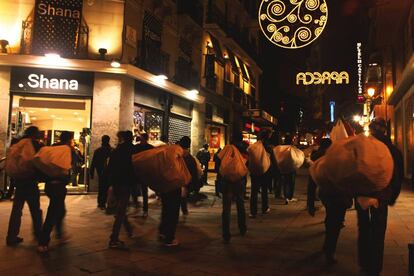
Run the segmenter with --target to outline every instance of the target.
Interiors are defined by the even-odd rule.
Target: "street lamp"
[[[375,88],[368,88],[367,93],[370,98],[372,98],[375,94],[376,91]]]

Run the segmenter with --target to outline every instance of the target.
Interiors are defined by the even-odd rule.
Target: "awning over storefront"
[[[410,60],[407,64],[403,72],[403,74],[399,83],[398,84],[397,88],[395,90],[391,95],[388,102],[392,105],[397,105],[408,91],[414,84],[414,54],[413,54]]]
[[[256,122],[264,126],[276,126],[277,124],[277,120],[276,118],[265,111],[260,109],[251,109],[248,111],[243,112],[243,116],[251,119],[251,120]]]
[[[115,74],[124,75],[133,79],[138,80],[159,88],[177,96],[199,103],[204,103],[205,98],[185,88],[168,81],[169,80],[160,82],[156,75],[154,75],[140,68],[127,64],[123,64],[118,68],[111,67],[109,61],[88,60],[72,59],[67,59],[61,58],[55,61],[43,56],[21,55],[14,55],[0,54],[0,66],[8,66],[27,67],[53,69],[84,71]]]

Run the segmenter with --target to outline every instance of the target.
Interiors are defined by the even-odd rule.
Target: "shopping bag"
[[[69,172],[72,167],[72,161],[71,148],[67,145],[63,145],[59,146],[48,146],[41,148],[39,152],[35,156],[33,160],[35,167],[48,176],[52,178],[59,178],[68,176]]]
[[[342,139],[345,139],[349,137],[347,130],[344,123],[343,123],[342,119],[339,119],[332,129],[330,133],[330,138],[333,142],[338,141]]]
[[[290,145],[281,145],[277,146],[273,149],[273,153],[279,170],[282,174],[286,174],[294,172],[302,166],[305,160],[305,154],[300,150],[294,146]]]
[[[322,187],[332,185],[337,189],[351,195],[366,194],[381,190],[387,187],[391,180],[393,172],[394,164],[392,156],[387,146],[372,136],[367,137],[363,135],[356,136],[334,142],[330,148],[326,151],[325,155],[314,162],[310,169],[311,176],[316,183]]]
[[[247,175],[248,171],[246,166],[245,161],[239,151],[235,146],[231,145],[227,145],[218,153],[218,157],[221,161],[219,171],[220,175],[226,180],[230,182],[236,182],[240,180]]]
[[[263,144],[261,141],[257,141],[257,142],[249,146],[247,150],[248,152],[248,168],[251,174],[256,175],[261,175],[265,173],[269,168],[271,164],[270,158],[269,155],[265,149]]]
[[[191,180],[191,175],[187,167],[183,158],[185,152],[179,145],[168,145],[159,147],[138,153],[132,156],[132,162],[137,176],[141,179],[145,179],[151,189],[157,192],[168,192],[180,188],[189,184]]]
[[[11,146],[9,150],[8,150],[5,167],[6,173],[12,178],[18,180],[28,179],[33,178],[35,173],[35,169],[32,162],[35,155],[35,150],[31,138],[24,138],[17,143]]]

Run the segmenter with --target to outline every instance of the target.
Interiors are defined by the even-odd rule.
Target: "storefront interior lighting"
[[[107,49],[105,48],[99,48],[98,53],[99,51],[100,57],[101,60],[105,60],[106,59]]]
[[[359,115],[354,115],[353,119],[354,121],[359,123],[361,119],[361,116]]]
[[[46,59],[48,64],[53,65],[55,65],[59,63],[61,58],[59,54],[53,53],[49,53],[45,54]]]
[[[7,40],[2,39],[1,41],[0,39],[1,53],[7,53],[7,48],[9,44],[9,41]]]
[[[391,86],[387,86],[386,90],[387,94],[387,96],[390,96],[393,92],[393,87]]]
[[[113,68],[119,68],[121,65],[120,61],[116,59],[113,59],[110,64]]]

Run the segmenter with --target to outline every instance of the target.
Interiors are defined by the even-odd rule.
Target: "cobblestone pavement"
[[[297,178],[297,192],[298,202],[284,205],[282,201],[271,198],[271,213],[267,215],[260,215],[255,219],[248,219],[248,234],[244,237],[234,234],[230,244],[223,244],[221,237],[221,200],[213,196],[213,186],[204,188],[209,197],[204,201],[196,205],[190,205],[190,216],[180,218],[177,235],[181,243],[180,247],[171,249],[162,248],[157,241],[157,226],[159,222],[160,204],[155,200],[151,203],[149,217],[145,219],[141,218],[141,212],[131,207],[128,214],[135,227],[135,237],[128,239],[123,231],[120,237],[129,245],[129,250],[123,251],[107,249],[108,237],[114,217],[106,215],[96,207],[96,195],[79,195],[66,197],[67,206],[66,229],[71,238],[66,244],[60,245],[52,240],[50,253],[46,256],[38,255],[31,233],[31,221],[27,206],[24,211],[21,235],[26,240],[15,248],[5,246],[5,235],[12,202],[6,201],[0,202],[0,236],[2,240],[0,247],[0,275],[85,275],[89,274],[104,275],[341,275],[359,275],[359,270],[356,264],[356,214],[354,210],[347,211],[346,226],[341,233],[337,253],[338,265],[327,267],[320,252],[324,233],[324,211],[322,207],[314,217],[310,217],[305,210],[305,189],[307,176],[303,172]],[[407,275],[408,267],[408,253],[407,244],[413,241],[414,227],[414,193],[408,190],[403,192],[396,206],[390,209],[388,227],[385,246],[385,261],[383,275]],[[232,232],[238,234],[234,205],[232,221]],[[47,209],[48,198],[43,196],[41,200],[43,211]],[[213,175],[209,181],[214,184]]]

